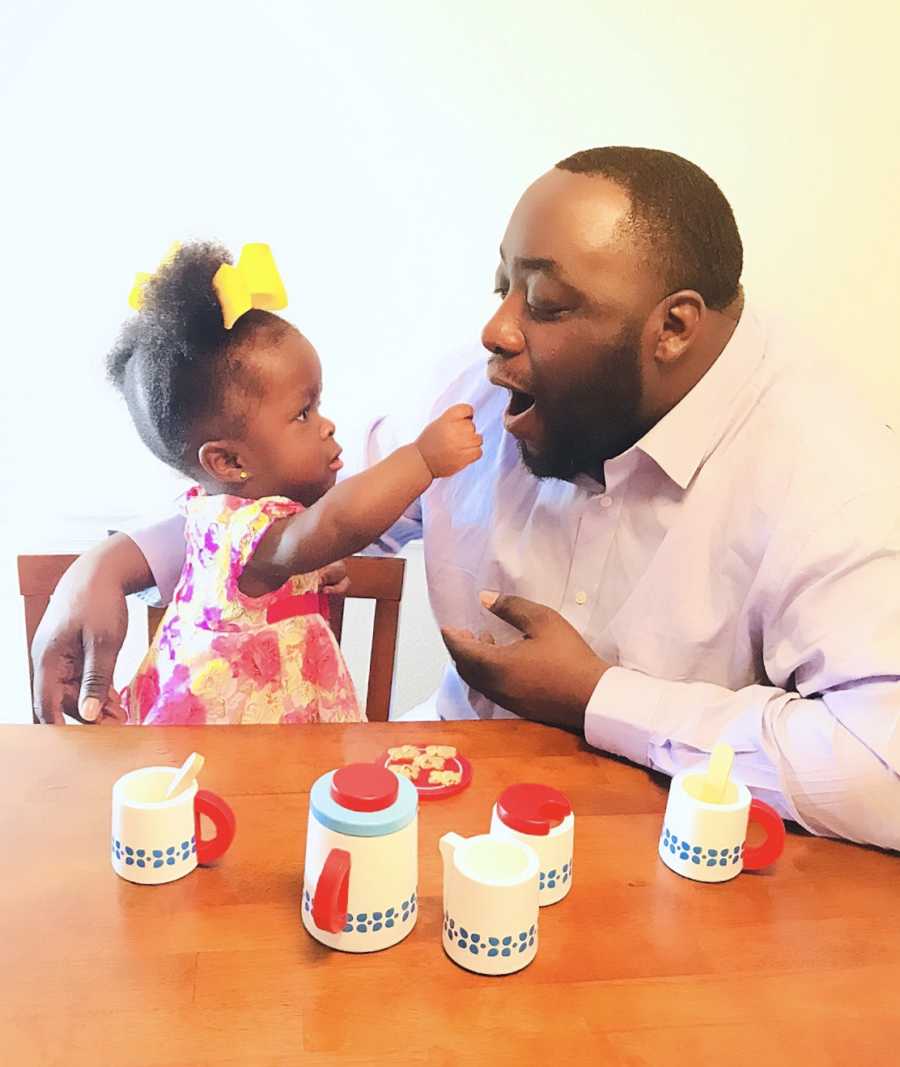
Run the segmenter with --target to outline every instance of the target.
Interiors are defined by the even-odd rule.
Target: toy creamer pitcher
[[[304,925],[312,936],[331,948],[352,952],[368,952],[387,948],[401,941],[414,928],[417,912],[417,792],[411,782],[375,763],[356,763],[320,776],[311,789],[301,912]]]
[[[481,835],[466,839],[451,831],[440,838],[439,847],[443,862],[443,947],[450,959],[464,968],[486,975],[508,974],[522,969],[534,959],[538,948],[539,860],[535,850],[522,841]]]

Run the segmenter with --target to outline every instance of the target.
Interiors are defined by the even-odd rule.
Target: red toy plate
[[[386,767],[392,765],[413,766],[416,756],[426,757],[428,747],[439,749],[453,749],[454,755],[443,756],[443,768],[420,767],[415,778],[410,778],[418,793],[421,800],[444,799],[462,792],[472,782],[472,764],[452,746],[418,744],[414,745],[394,745],[377,760]],[[461,776],[459,781],[450,785],[435,784],[428,781],[431,770],[455,772]],[[415,748],[415,753],[409,752]]]

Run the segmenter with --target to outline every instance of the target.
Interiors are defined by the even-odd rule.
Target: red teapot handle
[[[332,849],[327,857],[321,872],[312,902],[312,918],[318,928],[331,933],[339,933],[346,923],[351,861],[350,853],[341,849]]]

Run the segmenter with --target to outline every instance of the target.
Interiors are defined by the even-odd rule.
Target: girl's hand
[[[127,723],[128,719],[127,713],[121,702],[120,696],[114,687],[110,685],[107,697],[102,706],[96,722],[97,725],[122,725]]]
[[[467,404],[459,404],[448,409],[437,419],[428,425],[416,440],[415,444],[433,477],[449,477],[482,457],[483,438],[475,429],[473,408]]]
[[[330,596],[346,596],[350,587],[350,581],[347,575],[346,562],[339,560],[320,568],[321,583],[320,592]]]

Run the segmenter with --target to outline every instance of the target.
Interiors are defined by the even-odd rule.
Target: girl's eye
[[[311,405],[307,405],[296,417],[296,420],[302,422],[308,421],[309,415],[312,409]]]

